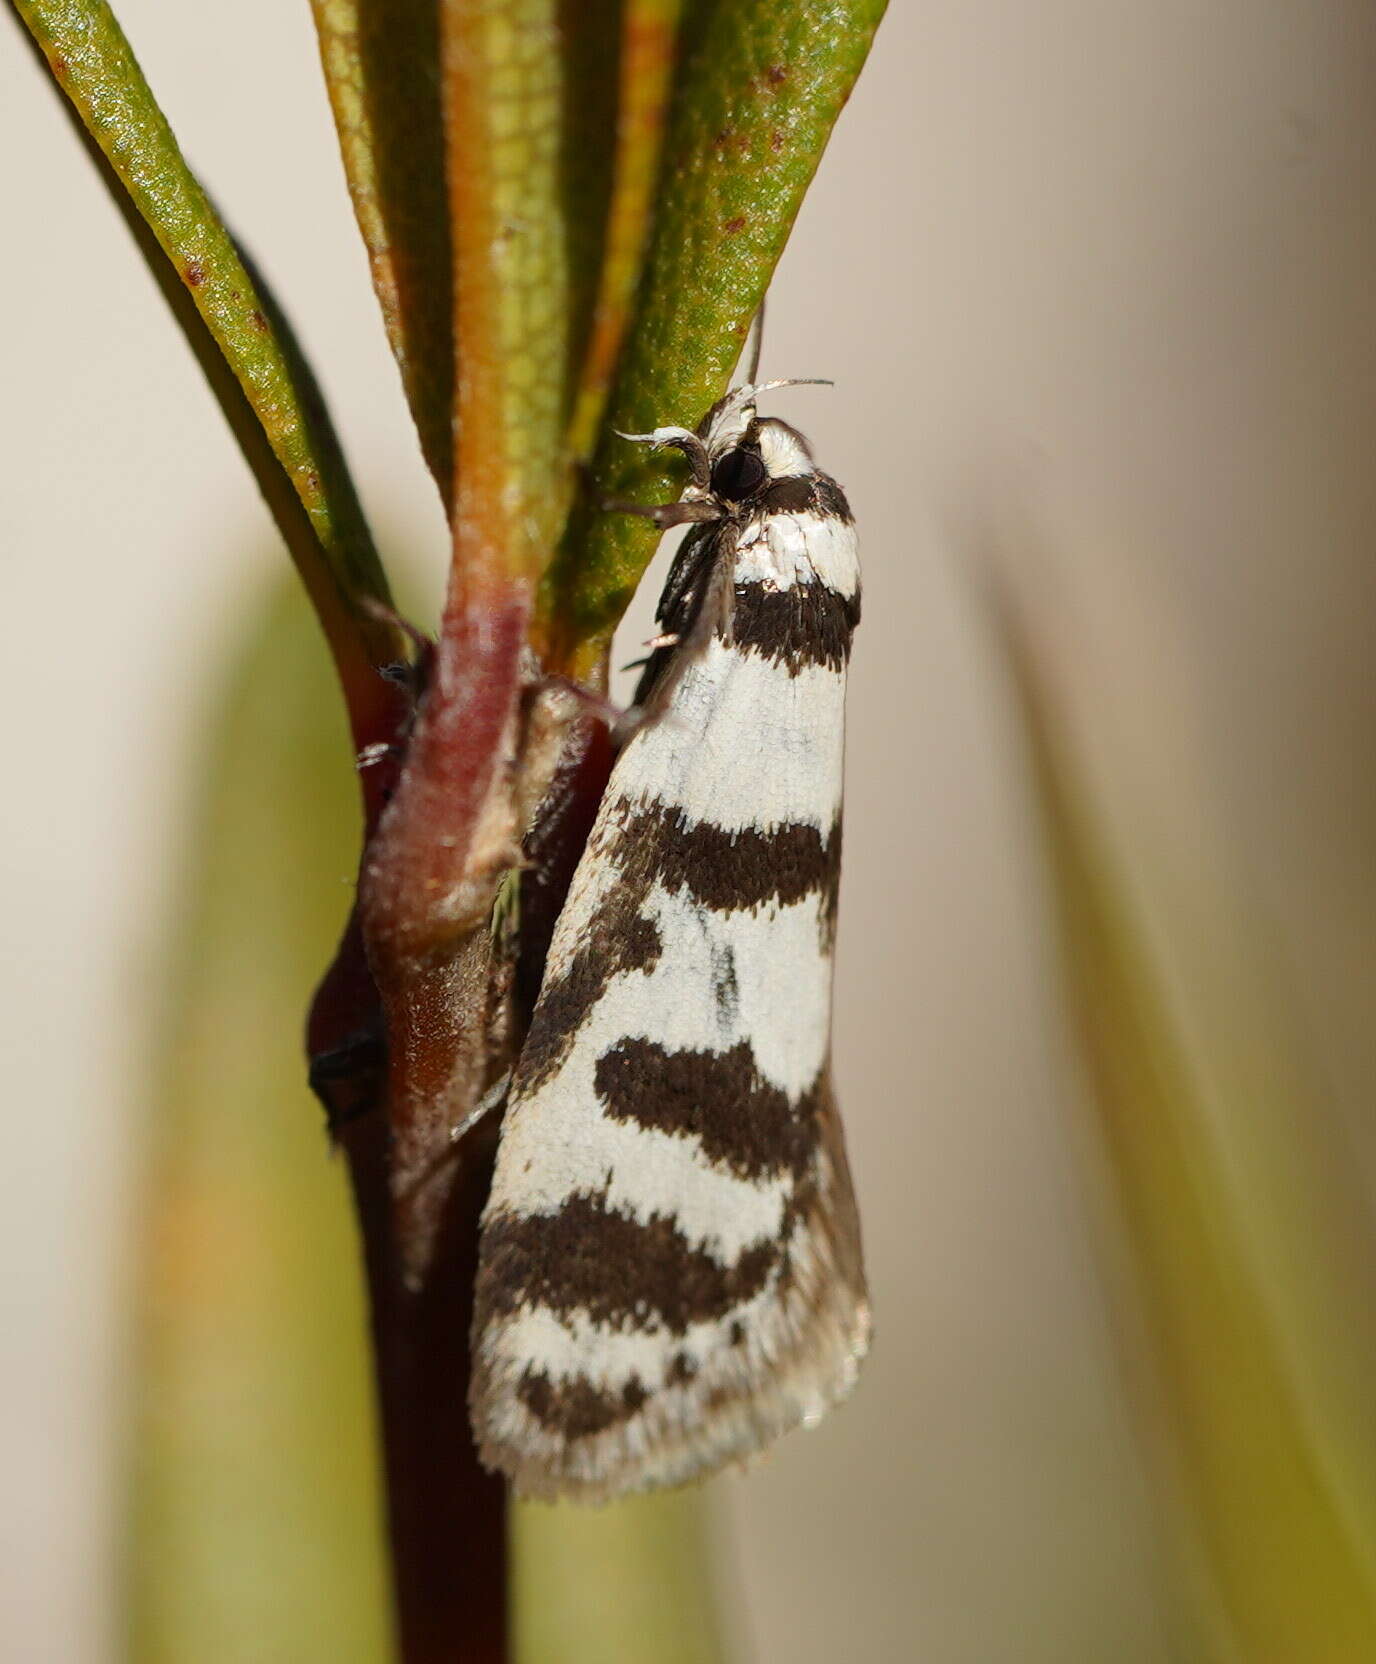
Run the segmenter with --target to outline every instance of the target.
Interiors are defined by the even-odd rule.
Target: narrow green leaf
[[[532,581],[545,561],[556,510],[569,379],[569,279],[563,199],[562,106],[566,94],[557,0],[441,0],[445,124],[455,269],[456,435],[455,582],[476,597],[495,584]]]
[[[516,1664],[710,1664],[724,1658],[720,1617],[715,1604],[706,1541],[708,1491],[692,1488],[591,1508],[574,1505],[516,1504],[512,1518],[514,1639]]]
[[[1257,1081],[1301,1078],[1267,1051],[1275,1037],[1254,1029],[1255,1069],[1218,1068],[1229,1015],[1215,1009],[1214,1079],[1207,1081],[1174,1016],[1141,924],[1070,757],[1035,642],[1019,618],[1001,608],[1002,633],[1014,675],[1049,847],[1071,1003],[1087,1060],[1097,1135],[1113,1214],[1120,1224],[1151,1356],[1148,1427],[1168,1433],[1175,1460],[1167,1496],[1182,1507],[1183,1541],[1201,1554],[1203,1575],[1194,1581],[1214,1598],[1190,1656],[1275,1661],[1376,1658],[1376,1545],[1371,1538],[1372,1499],[1356,1500],[1352,1473],[1331,1459],[1337,1439],[1305,1384],[1323,1371],[1299,1371],[1279,1321],[1283,1303],[1265,1282],[1251,1215],[1218,1139],[1219,1107],[1234,1125],[1255,1127],[1271,1118]],[[1220,1106],[1220,1087],[1245,1094]],[[1231,1650],[1217,1651],[1220,1622]],[[1298,1162],[1290,1170],[1299,1194]]]
[[[626,32],[630,15],[647,4],[647,0],[583,0],[560,6],[562,156],[561,209],[565,227],[568,307],[567,361],[563,369],[563,420],[567,429],[580,393],[581,375],[599,314],[618,175],[623,116],[620,106],[625,74]],[[551,484],[561,502],[566,503],[570,477],[563,457],[564,470]]]
[[[425,456],[447,510],[452,498],[453,337],[451,255],[440,93],[438,0],[312,0],[324,73],[355,213],[367,252],[383,320]]]
[[[593,468],[593,489],[580,500],[546,581],[542,598],[547,664],[591,676],[653,550],[657,534],[642,521],[596,512],[592,505],[605,496],[660,501],[675,496],[681,473],[617,439],[611,429],[644,432],[658,423],[694,423],[725,387],[833,127],[867,55],[886,0],[805,0],[787,7],[760,0],[737,0],[695,10],[693,48],[679,81],[644,282]]]
[[[565,234],[562,126],[565,62],[556,0],[440,0],[443,106],[454,267],[455,479],[451,573],[427,696],[412,733],[401,775],[370,852],[362,894],[364,926],[374,970],[383,957],[426,976],[487,914],[512,846],[492,830],[513,816],[508,750],[517,708],[534,588],[559,512],[569,369],[569,265]],[[414,1019],[421,1002],[410,987],[383,991],[395,1066],[418,1053],[398,1026]],[[475,848],[474,837],[486,816],[489,833]],[[433,1155],[422,1148],[416,1158],[428,1170]]]
[[[275,306],[253,281],[230,234],[188,167],[106,0],[15,0],[18,11],[111,172],[172,270],[140,239],[165,291],[180,290],[243,393],[311,528],[306,539],[257,445],[245,440],[244,425],[229,409],[223,378],[210,368],[207,344],[195,329],[188,332],[286,538],[328,636],[354,709],[372,696],[365,667],[398,657],[396,634],[368,608],[388,598],[385,578],[317,389]],[[173,306],[184,326],[191,314],[185,306]]]
[[[585,461],[597,436],[633,306],[646,247],[662,153],[683,0],[625,0],[620,9],[619,84],[601,131],[604,138],[607,118],[615,122],[615,146],[605,216],[604,250],[588,322],[576,338],[587,340],[569,432],[569,449],[578,461]],[[601,232],[604,221],[572,211],[571,230],[586,225]],[[593,76],[586,70],[575,81],[581,89]],[[586,154],[589,149],[580,132],[576,148]],[[601,58],[604,66],[611,61],[603,40]],[[584,261],[581,268],[597,273],[595,263]],[[592,153],[606,155],[603,143]]]
[[[127,1566],[131,1657],[139,1664],[254,1664],[266,1658],[374,1664],[390,1655],[390,1617],[360,1255],[344,1163],[331,1157],[321,1116],[305,1084],[297,1013],[338,931],[340,902],[355,862],[358,812],[353,785],[337,760],[345,739],[342,711],[307,609],[294,585],[285,586],[255,623],[224,687],[224,704],[204,747],[205,766],[168,970],[169,995],[155,1046],[138,1286],[141,1333],[135,1361]]]

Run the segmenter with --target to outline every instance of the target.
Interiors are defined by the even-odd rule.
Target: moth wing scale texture
[[[840,851],[845,665],[860,594],[853,527],[838,489],[817,475],[829,494],[795,492],[796,506],[695,531],[697,572],[686,600],[671,576],[664,621],[693,644],[652,661],[645,680],[665,697],[620,753],[555,931],[540,995],[509,1096],[479,1254],[470,1409],[480,1455],[523,1495],[597,1500],[691,1479],[752,1455],[795,1426],[812,1423],[850,1390],[870,1338],[855,1202],[831,1086],[829,1052],[831,974]],[[714,587],[706,567],[725,562],[730,599],[705,634],[690,612]]]

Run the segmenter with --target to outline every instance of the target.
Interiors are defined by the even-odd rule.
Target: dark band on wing
[[[554,1073],[570,1050],[585,1019],[602,996],[613,977],[627,971],[652,969],[663,949],[658,926],[639,911],[645,892],[643,888],[625,887],[613,893],[595,921],[584,944],[574,954],[565,971],[546,981],[542,988],[520,1058],[518,1081],[521,1092],[529,1091]]]
[[[772,483],[755,509],[770,513],[811,513],[836,519],[849,525],[853,519],[846,497],[837,483],[828,476],[820,474],[787,476]]]
[[[735,646],[779,664],[792,676],[805,668],[822,667],[838,671],[844,669],[849,659],[852,636],[860,615],[860,596],[844,596],[819,580],[775,590],[758,581],[736,584],[731,621],[731,640]]]
[[[821,897],[822,950],[829,949],[837,909],[841,850],[841,825],[839,817],[825,836],[814,826],[796,822],[769,829],[727,831],[709,822],[690,822],[673,806],[658,804],[632,813],[617,839],[622,880],[608,896],[568,967],[542,987],[518,1069],[518,1090],[530,1091],[556,1071],[572,1047],[581,1026],[614,977],[628,971],[652,969],[664,950],[659,929],[641,910],[652,883],[672,892],[686,891],[705,906],[720,911],[750,910],[770,904],[793,905],[814,893]]]
[[[690,1050],[671,1051],[646,1038],[623,1039],[599,1058],[595,1071],[595,1087],[609,1118],[668,1133],[698,1139],[707,1157],[745,1179],[771,1178],[788,1172],[800,1180],[813,1161],[818,1137],[816,1086],[795,1106],[786,1093],[761,1077],[750,1042],[743,1040],[728,1051]]]
[[[530,1413],[548,1429],[572,1440],[597,1435],[637,1414],[649,1396],[637,1375],[632,1374],[619,1391],[601,1388],[582,1377],[553,1380],[544,1372],[528,1369],[517,1384],[517,1397]]]
[[[671,893],[686,891],[701,904],[716,911],[751,910],[768,904],[793,905],[815,892],[823,897],[823,920],[834,919],[840,877],[841,825],[839,815],[825,835],[813,825],[795,821],[764,830],[749,828],[728,831],[708,821],[689,821],[676,806],[655,803],[640,810],[626,825],[623,862],[626,878],[635,885],[658,882]]]
[[[486,1221],[475,1300],[480,1324],[527,1307],[542,1307],[561,1315],[574,1313],[620,1328],[644,1329],[661,1325],[680,1335],[693,1323],[719,1319],[760,1292],[780,1262],[781,1241],[766,1240],[743,1251],[732,1266],[725,1266],[686,1236],[667,1218],[656,1215],[645,1223],[608,1206],[604,1197],[581,1194],[570,1197],[557,1213],[532,1215],[503,1214]]]

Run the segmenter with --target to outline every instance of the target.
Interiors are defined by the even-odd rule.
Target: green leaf
[[[717,1664],[724,1657],[720,1620],[712,1594],[706,1540],[707,1489],[692,1488],[590,1508],[567,1504],[515,1504],[512,1518],[514,1639],[517,1664]]]
[[[387,583],[317,388],[276,306],[252,278],[230,234],[188,166],[108,5],[102,0],[15,0],[16,7],[109,169],[106,173],[155,240],[161,258],[145,236],[140,245],[182,323],[276,516],[332,646],[354,712],[356,736],[368,723],[359,710],[379,702],[368,667],[400,657],[395,631],[369,605],[387,600]],[[228,367],[275,460],[268,462],[214,360]],[[283,471],[302,514],[290,507],[277,473]]]
[[[284,585],[237,656],[204,755],[199,806],[184,845],[190,858],[180,900],[154,1059],[138,1290],[141,1325],[134,1380],[127,1572],[132,1657],[141,1664],[249,1664],[265,1657],[370,1664],[390,1655],[389,1591],[382,1546],[380,1485],[359,1249],[344,1164],[331,1156],[320,1112],[306,1087],[297,1012],[338,932],[340,897],[356,859],[357,793],[337,758],[346,738],[337,695],[300,590]]]
[[[621,8],[619,71],[617,94],[603,119],[615,121],[615,145],[605,223],[600,276],[593,262],[583,261],[580,268],[598,276],[585,335],[587,340],[569,432],[569,448],[576,461],[585,461],[598,434],[631,313],[644,259],[664,141],[683,0],[625,0]],[[601,224],[580,213],[572,215],[571,229]],[[589,154],[590,148],[581,132],[572,145],[576,153]],[[612,61],[604,39],[599,56],[604,67]],[[594,75],[587,69],[575,81],[581,89]],[[581,113],[585,107],[581,98],[574,107]],[[601,145],[593,154],[606,154]]]
[[[1022,618],[1002,605],[999,619],[1029,746],[1050,857],[1070,1001],[1089,1071],[1096,1136],[1110,1208],[1125,1247],[1150,1358],[1145,1394],[1148,1432],[1168,1434],[1175,1460],[1166,1497],[1176,1507],[1177,1539],[1200,1558],[1192,1586],[1213,1596],[1189,1656],[1285,1661],[1376,1658],[1376,1499],[1361,1490],[1370,1452],[1360,1459],[1318,1387],[1326,1369],[1294,1346],[1299,1327],[1284,1328],[1285,1290],[1266,1275],[1273,1264],[1306,1267],[1309,1302],[1341,1311],[1347,1280],[1293,1232],[1307,1205],[1306,1149],[1297,1143],[1282,1168],[1290,1193],[1284,1208],[1261,1208],[1242,1182],[1248,1166],[1224,1154],[1219,1128],[1232,1124],[1260,1141],[1290,1118],[1308,1143],[1321,1133],[1321,1098],[1285,1050],[1283,1020],[1236,1017],[1252,972],[1249,952],[1230,966],[1215,1004],[1198,1014],[1210,1042],[1206,1060],[1189,1043],[1171,1004],[1145,928],[1079,775],[1052,697],[1048,656]],[[1197,947],[1201,912],[1220,909],[1218,895],[1197,897],[1188,917],[1155,918]],[[1247,1035],[1248,1061],[1232,1056],[1234,1031]],[[1323,1216],[1313,1211],[1304,1238],[1321,1239]]]
[[[454,236],[456,373],[454,602],[461,593],[478,598],[493,586],[532,582],[544,562],[555,516],[569,378],[569,281],[562,189],[561,111],[565,93],[557,0],[500,0],[476,7],[467,0],[441,0],[444,106],[451,222]]]
[[[447,510],[452,500],[452,415],[454,372],[451,253],[440,94],[438,0],[312,0],[323,66],[349,188],[385,327],[426,459]]]
[[[546,579],[542,599],[547,665],[592,677],[658,538],[652,527],[625,516],[596,512],[592,505],[607,496],[662,502],[676,495],[682,475],[615,437],[613,429],[642,432],[659,423],[695,424],[726,384],[836,120],[868,53],[885,0],[808,0],[786,7],[760,0],[737,0],[694,9],[692,54],[680,75],[645,278],[593,469],[593,488],[579,503]]]
[[[440,0],[443,108],[454,263],[455,481],[451,572],[427,695],[414,727],[399,780],[372,846],[361,893],[362,920],[375,974],[381,961],[428,977],[486,918],[513,845],[490,830],[515,818],[509,752],[521,687],[535,583],[562,512],[565,426],[571,382],[571,331],[562,118],[567,67],[556,0]],[[382,988],[393,1061],[419,1055],[406,1029],[425,1001],[409,981],[405,989]],[[443,1067],[445,1079],[477,1079],[455,1053]],[[414,1150],[420,1170],[433,1165],[433,1151]],[[472,1035],[458,1024],[450,1030],[455,1047]],[[391,1088],[401,1102],[406,1091],[394,1066]],[[426,1078],[442,1078],[433,1062]]]

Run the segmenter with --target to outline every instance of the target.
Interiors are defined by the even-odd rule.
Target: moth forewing
[[[845,671],[860,600],[854,529],[845,499],[791,427],[755,416],[752,389],[739,389],[713,409],[695,436],[670,429],[695,465],[684,500],[711,520],[690,532],[660,600],[659,623],[671,643],[652,654],[636,698],[643,714],[621,750],[555,931],[531,1027],[512,1082],[481,1240],[470,1407],[480,1454],[524,1495],[597,1499],[691,1479],[753,1454],[789,1428],[813,1421],[850,1390],[868,1342],[869,1322],[855,1206],[829,1075],[830,992],[840,852]]]

